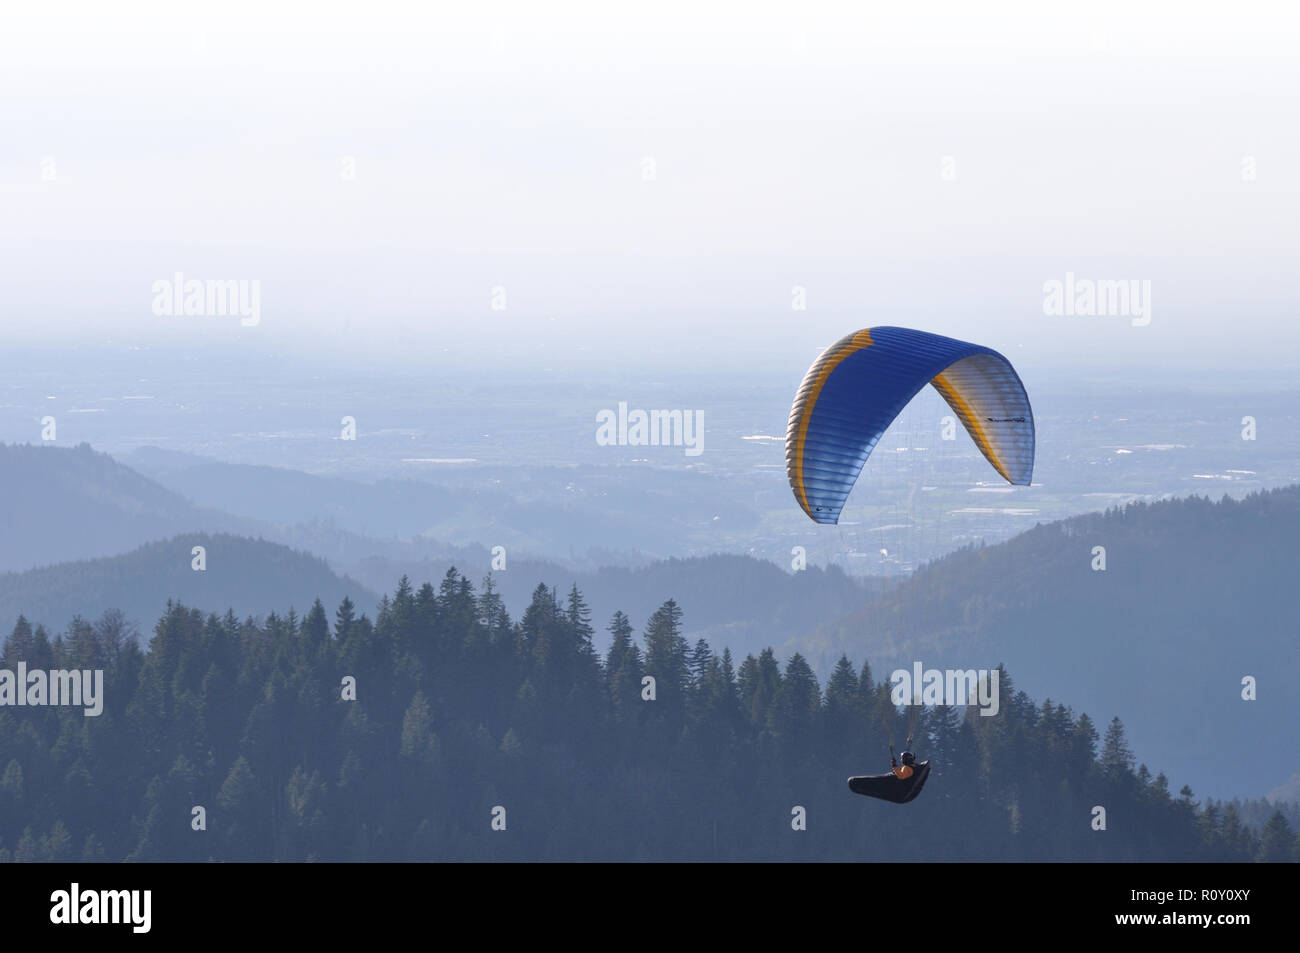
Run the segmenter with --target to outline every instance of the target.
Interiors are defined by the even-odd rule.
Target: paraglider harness
[[[918,796],[930,772],[930,761],[914,763],[912,776],[905,778],[900,778],[892,772],[880,775],[849,777],[848,782],[851,791],[866,796],[898,803],[907,803]],[[889,744],[892,765],[897,764],[893,743]],[[909,733],[906,744],[909,751],[912,743],[912,734]]]

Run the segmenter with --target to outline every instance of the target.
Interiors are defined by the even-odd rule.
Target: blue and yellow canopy
[[[879,438],[908,403],[928,382],[942,395],[995,470],[1012,485],[1030,485],[1033,470],[1035,434],[1032,411],[1025,389],[1010,362],[993,349],[926,332],[896,327],[872,327],[846,336],[825,351],[807,371],[791,409],[786,439],[786,456],[789,481],[800,506],[816,523],[836,523],[853,486]]]

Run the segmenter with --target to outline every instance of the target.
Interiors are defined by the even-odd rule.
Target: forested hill
[[[920,660],[934,667],[987,668],[1002,662],[1041,692],[1122,717],[1137,747],[1157,753],[1168,771],[1217,796],[1257,796],[1284,783],[1300,766],[1300,642],[1296,640],[1295,562],[1288,557],[1300,536],[1300,487],[1294,486],[1235,500],[1194,498],[1131,506],[1040,526],[1002,544],[958,552],[921,572],[884,598],[784,645],[783,652],[801,651],[823,671],[843,652],[869,657],[890,668]],[[1257,701],[1242,701],[1242,678],[1257,679]]]
[[[0,501],[0,572],[22,570],[69,560],[90,558],[120,553],[150,541],[192,529],[213,532],[251,532],[256,523],[196,505],[83,443],[75,448],[0,444],[0,479],[5,491]]]
[[[0,572],[17,572],[72,561],[119,555],[156,540],[191,532],[224,533],[269,540],[327,557],[340,573],[357,561],[374,556],[397,559],[439,558],[446,565],[490,565],[486,546],[457,547],[429,538],[372,537],[348,531],[336,521],[349,490],[366,500],[384,498],[386,518],[395,521],[405,505],[424,506],[437,495],[437,487],[426,487],[416,500],[396,486],[377,487],[346,480],[328,480],[277,468],[212,465],[216,472],[196,467],[193,455],[167,451],[135,452],[129,459],[150,461],[160,475],[144,474],[83,443],[75,447],[0,444],[0,530]],[[225,511],[204,498],[223,476],[233,482],[216,498],[243,506],[238,512]],[[332,494],[327,500],[310,491],[317,481],[329,484]],[[387,588],[399,573],[385,576],[376,589]]]
[[[335,575],[323,560],[276,543],[221,534],[190,533],[148,544],[123,555],[60,564],[24,572],[0,575],[0,618],[7,627],[20,615],[60,632],[74,617],[95,618],[108,609],[121,610],[128,619],[147,628],[172,599],[208,609],[234,609],[238,615],[262,615],[273,605],[296,606],[301,613],[319,596],[334,605],[347,596],[364,609],[373,609],[379,597],[352,580]],[[205,569],[195,570],[193,548],[204,547]]]
[[[861,606],[877,588],[834,567],[791,573],[770,562],[741,555],[715,554],[707,556],[659,560],[637,567],[605,567],[592,571],[574,571],[545,561],[523,558],[509,560],[507,571],[492,574],[509,610],[523,612],[539,580],[563,590],[574,584],[588,594],[595,618],[607,618],[620,609],[638,624],[648,618],[662,600],[662,593],[671,593],[684,612],[687,633],[693,640],[699,636],[743,654],[786,641],[792,635]],[[382,590],[403,574],[416,578],[438,578],[450,566],[449,560],[396,560],[377,558],[362,561],[352,571],[360,581]],[[476,581],[487,573],[488,558],[484,553],[481,573],[462,561],[452,561]],[[608,634],[598,630],[594,642],[601,651],[608,647]]]
[[[611,650],[602,658],[592,648],[593,627],[582,594],[540,589],[517,623],[509,618],[496,594],[450,571],[438,586],[401,584],[372,621],[344,602],[331,618],[319,602],[305,614],[270,614],[262,624],[171,606],[158,623],[147,652],[122,636],[119,620],[77,625],[55,640],[21,620],[4,645],[3,667],[105,669],[105,713],[92,719],[70,708],[0,707],[0,860],[217,860],[1294,860],[1297,836],[1279,811],[1255,834],[1231,806],[1202,803],[1135,762],[1121,726],[1030,699],[1003,677],[1001,712],[992,718],[940,708],[923,717],[916,747],[935,767],[919,799],[902,806],[851,795],[845,776],[885,769],[888,734],[904,735],[883,682],[843,659],[823,688],[800,655],[781,665],[770,650],[742,660],[684,640],[679,606],[664,602],[639,634],[616,615]],[[206,830],[191,829],[194,807],[205,808]],[[645,675],[655,678],[655,698],[643,698]],[[1093,829],[1097,806],[1105,807],[1105,830]],[[340,689],[355,678],[355,701]]]

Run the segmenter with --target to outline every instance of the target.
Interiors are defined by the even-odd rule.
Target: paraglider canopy
[[[986,459],[1009,484],[1030,485],[1035,447],[1034,421],[1027,393],[1008,359],[990,348],[922,331],[893,327],[874,327],[849,334],[825,350],[805,374],[791,410],[786,437],[787,476],[797,501],[808,516],[819,523],[836,524],[853,486],[878,440],[911,400],[928,382],[942,395]]]
[[[900,779],[892,773],[870,776],[857,776],[848,778],[849,789],[855,793],[896,803],[907,803],[918,796],[930,772],[930,761],[916,763],[913,775],[906,779]]]

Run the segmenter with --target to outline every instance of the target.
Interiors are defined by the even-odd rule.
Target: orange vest
[[[909,778],[913,775],[914,771],[912,767],[907,765],[903,765],[900,767],[892,767],[891,769],[895,776],[901,779],[905,779]]]

